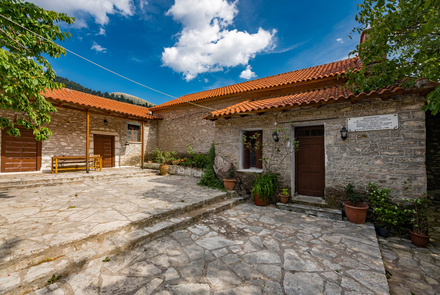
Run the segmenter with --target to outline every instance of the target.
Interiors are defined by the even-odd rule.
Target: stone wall
[[[342,102],[325,105],[319,108],[313,107],[298,108],[289,110],[283,113],[277,112],[268,112],[262,115],[250,115],[243,118],[239,117],[233,117],[228,120],[220,119],[215,122],[215,144],[217,154],[227,158],[238,167],[240,167],[240,131],[259,129],[263,130],[263,142],[268,144],[263,150],[270,156],[274,143],[271,137],[276,122],[293,133],[294,127],[303,126],[324,125],[325,137],[325,153],[326,157],[325,170],[325,193],[327,202],[339,207],[341,198],[344,198],[343,187],[351,182],[359,192],[365,193],[368,182],[375,182],[381,187],[386,187],[392,189],[392,198],[397,201],[404,197],[415,197],[426,191],[425,144],[425,114],[421,109],[424,103],[424,98],[415,93],[407,95],[390,97],[387,101],[376,99],[360,100],[353,104],[349,102]],[[340,129],[347,124],[348,118],[384,114],[399,114],[399,129],[362,132],[350,132],[347,140],[343,141],[340,136]],[[286,187],[294,186],[294,173],[292,169],[293,156],[289,156],[279,164],[281,186]]]
[[[426,152],[427,174],[427,185],[428,193],[436,199],[440,201],[440,113],[434,116],[427,112],[426,117],[426,129],[427,135]]]
[[[58,112],[51,115],[51,121],[48,126],[53,134],[50,138],[42,143],[42,171],[50,171],[51,158],[55,155],[75,156],[80,155],[85,155],[86,141],[86,116],[84,112],[64,109],[58,109]],[[128,123],[139,124],[138,122],[117,118],[99,115],[91,113],[90,116],[90,141],[89,150],[90,154],[94,154],[94,134],[109,135],[115,136],[115,167],[126,166],[139,166],[141,154],[141,142],[127,142],[127,127]],[[157,123],[153,121],[145,123],[145,142],[146,152],[157,145]],[[13,119],[13,113],[2,111],[0,115],[8,118]],[[104,120],[107,120],[108,124],[104,125]],[[0,145],[1,143],[1,134],[0,136]]]
[[[161,151],[174,151],[178,153],[185,153],[187,150],[187,145],[190,144],[196,153],[202,153],[207,154],[214,140],[214,122],[202,119],[205,116],[211,111],[221,109],[239,102],[243,101],[244,95],[231,98],[224,98],[217,100],[201,102],[196,102],[199,104],[209,108],[209,109],[191,105],[177,106],[156,111],[152,114],[164,118],[158,122],[158,146]]]

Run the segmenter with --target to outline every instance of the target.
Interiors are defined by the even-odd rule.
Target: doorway
[[[105,135],[101,135],[95,134],[94,137],[94,154],[96,155],[100,155],[102,158],[102,167],[105,168],[115,167],[115,157],[114,153],[115,149],[114,146],[115,139],[114,141],[115,136]]]

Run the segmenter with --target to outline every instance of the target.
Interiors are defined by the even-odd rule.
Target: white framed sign
[[[348,132],[359,131],[383,130],[394,129],[398,129],[398,114],[390,114],[388,115],[382,115],[351,118],[348,119]]]

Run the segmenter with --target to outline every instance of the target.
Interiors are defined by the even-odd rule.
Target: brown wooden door
[[[36,141],[32,130],[28,130],[20,128],[20,137],[9,136],[5,130],[2,131],[1,158],[1,172],[22,172],[39,171],[41,166],[41,142]]]
[[[113,167],[115,166],[114,155],[114,136],[100,135],[95,134],[94,137],[94,154],[103,157],[102,163],[102,167],[106,168]]]
[[[324,126],[312,126],[310,127],[301,127],[295,128],[295,136],[299,143],[299,150],[295,154],[295,178],[296,182],[295,187],[295,191],[300,195],[324,197],[325,179],[325,166],[324,143]]]

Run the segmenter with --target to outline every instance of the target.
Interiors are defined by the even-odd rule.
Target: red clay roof
[[[285,108],[298,106],[302,106],[333,101],[338,101],[347,99],[374,96],[378,95],[395,94],[398,92],[402,92],[405,90],[398,86],[391,86],[385,87],[378,91],[374,90],[368,93],[363,92],[355,96],[350,89],[345,89],[342,85],[330,87],[295,93],[293,94],[252,101],[245,101],[223,109],[212,112],[204,118],[208,119],[227,116],[231,115],[263,111],[271,109]]]
[[[160,118],[150,115],[150,110],[147,108],[135,105],[101,97],[70,89],[66,88],[64,88],[57,90],[46,90],[46,93],[42,93],[46,98],[51,99],[62,102],[71,103],[82,106],[95,108],[103,110],[146,119],[155,120],[161,119]]]
[[[194,102],[210,98],[256,90],[264,89],[301,82],[315,80],[328,77],[333,77],[347,72],[351,68],[360,69],[361,63],[357,56],[352,58],[299,70],[289,72],[273,76],[262,78],[241,83],[215,89],[191,94],[185,95],[177,99],[172,100],[151,108],[153,110],[160,109],[166,107],[182,104],[186,102]]]

